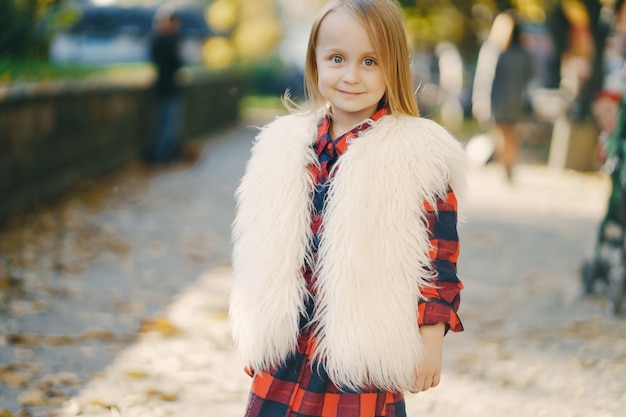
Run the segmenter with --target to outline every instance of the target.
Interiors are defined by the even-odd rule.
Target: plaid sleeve
[[[427,212],[426,221],[430,237],[431,249],[429,254],[433,268],[436,272],[432,287],[420,288],[426,300],[419,303],[418,310],[418,325],[430,325],[442,322],[446,323],[446,331],[451,330],[455,332],[463,331],[463,326],[457,313],[460,302],[460,292],[464,287],[457,275],[457,262],[459,254],[459,240],[457,230],[457,200],[452,190],[448,190],[447,195],[437,201],[436,211],[430,204],[424,203]]]

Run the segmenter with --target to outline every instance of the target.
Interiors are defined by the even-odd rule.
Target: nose
[[[356,83],[360,80],[359,73],[359,68],[357,64],[353,64],[349,65],[345,65],[345,71],[343,77],[343,81],[347,83]]]

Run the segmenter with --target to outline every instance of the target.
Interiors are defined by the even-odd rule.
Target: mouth
[[[336,90],[340,93],[346,95],[353,96],[357,96],[364,93],[358,92],[352,92],[341,90]]]

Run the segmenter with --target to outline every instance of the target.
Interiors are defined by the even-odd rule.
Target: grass
[[[24,82],[45,81],[57,79],[68,79],[85,78],[102,70],[94,67],[64,66],[53,65],[46,61],[42,60],[21,60],[6,58],[0,58],[0,83],[5,84],[16,82]]]
[[[15,59],[0,57],[0,85],[5,85],[24,82],[42,82],[60,80],[70,80],[96,78],[139,78],[145,76],[146,72],[150,70],[150,65],[146,63],[134,64],[125,64],[101,66],[59,65],[53,64],[45,60],[39,60],[33,59],[29,60]]]
[[[240,115],[242,119],[253,122],[265,123],[277,116],[286,114],[286,110],[279,96],[259,95],[248,95],[243,97],[240,103]]]
[[[245,108],[257,108],[272,109],[277,110],[284,109],[282,102],[281,97],[277,96],[259,95],[248,95],[242,99],[241,106]]]

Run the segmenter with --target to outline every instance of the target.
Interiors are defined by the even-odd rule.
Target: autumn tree
[[[41,29],[41,19],[52,11],[61,7],[67,0],[0,0],[0,57],[18,58],[33,57],[45,57],[47,53],[46,35]]]

